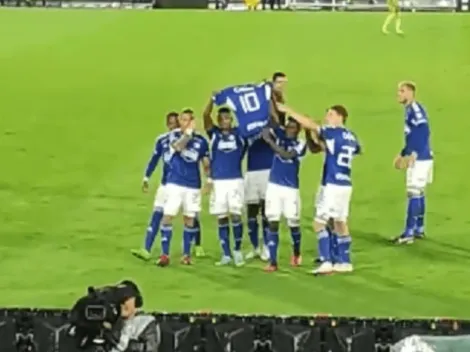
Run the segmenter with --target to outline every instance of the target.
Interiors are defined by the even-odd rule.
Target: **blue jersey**
[[[247,153],[247,172],[253,171],[270,170],[273,162],[274,152],[270,146],[261,138],[256,137],[249,140],[249,145]]]
[[[352,185],[352,181],[351,177],[352,173],[352,161],[355,155],[360,154],[361,148],[356,136],[351,131],[344,127],[321,126],[319,133],[320,137],[325,143],[325,156],[323,168],[322,185],[331,184],[335,185],[350,186]]]
[[[211,177],[215,180],[225,180],[242,178],[242,161],[245,154],[246,146],[246,142],[240,135],[236,128],[227,133],[223,133],[218,127],[214,127],[207,131],[210,139],[210,143]]]
[[[295,151],[295,156],[290,159],[283,159],[279,154],[275,154],[273,159],[269,177],[269,182],[274,184],[297,189],[299,188],[299,175],[301,158],[306,154],[306,144],[303,140],[288,138],[283,130],[279,128],[275,130],[276,138],[276,144],[288,151]]]
[[[171,157],[169,162],[170,168],[166,181],[169,183],[185,187],[198,189],[201,187],[200,162],[204,157],[209,157],[208,141],[201,135],[195,132],[192,137],[184,149],[180,153],[171,147],[171,144],[181,138],[183,132],[179,129],[175,130],[170,132],[169,136]]]
[[[161,135],[157,138],[155,144],[154,151],[148,163],[147,167],[145,171],[145,178],[149,179],[152,175],[160,159],[163,158],[163,167],[161,183],[162,185],[166,185],[167,176],[169,172],[169,161],[171,156],[169,142],[169,138],[170,132]]]
[[[405,146],[400,153],[403,156],[411,155],[414,151],[417,155],[417,160],[431,160],[433,157],[432,151],[430,145],[430,130],[427,113],[426,112],[422,105],[416,102],[413,102],[405,107],[405,126],[404,130],[405,136]]]
[[[266,82],[256,85],[252,84],[229,87],[224,89],[216,94],[213,98],[215,105],[227,105],[236,115],[238,122],[238,126],[240,133],[243,137],[249,137],[260,134],[261,130],[268,124],[270,112],[272,89],[271,84]]]

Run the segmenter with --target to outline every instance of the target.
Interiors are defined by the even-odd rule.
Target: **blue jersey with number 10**
[[[268,123],[270,112],[270,105],[272,90],[271,84],[266,82],[257,85],[253,84],[234,86],[226,88],[214,95],[213,100],[216,105],[227,105],[236,115],[238,122],[238,129],[242,137],[251,137],[260,133],[261,131]]]
[[[352,181],[351,177],[352,171],[352,161],[354,156],[361,153],[361,147],[355,135],[351,131],[344,127],[321,126],[319,133],[320,137],[325,143],[325,156],[322,180],[322,185],[331,184],[345,186],[352,186]]]

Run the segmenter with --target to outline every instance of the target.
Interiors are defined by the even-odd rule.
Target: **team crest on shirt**
[[[193,146],[195,149],[199,149],[201,146],[202,145],[198,142],[194,142],[193,145]]]
[[[228,138],[229,141],[234,141],[235,139],[234,135],[229,135]]]

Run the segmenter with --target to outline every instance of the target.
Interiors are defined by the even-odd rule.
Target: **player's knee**
[[[423,193],[424,195],[424,189],[418,187],[412,186],[408,186],[407,189],[407,193],[408,197],[412,197],[421,196]]]
[[[229,222],[229,218],[225,215],[218,217],[218,222],[219,226],[224,226],[228,224]]]
[[[345,235],[349,234],[348,226],[346,221],[335,221],[334,224],[334,232],[340,235]]]
[[[272,232],[278,232],[279,230],[279,222],[277,221],[270,221],[268,225],[269,231]]]
[[[242,222],[242,220],[241,215],[235,214],[231,214],[231,220],[233,224],[237,224]]]
[[[288,227],[293,228],[299,228],[300,226],[300,220],[298,219],[287,219],[287,223]]]
[[[316,218],[313,223],[313,228],[315,232],[318,232],[324,230],[326,227],[326,221],[320,218]]]
[[[195,223],[195,217],[185,216],[184,217],[184,224],[186,227],[190,227],[190,228],[194,227]]]
[[[169,215],[165,215],[162,217],[162,221],[161,224],[164,225],[168,225],[172,224],[173,217]]]
[[[260,208],[259,204],[249,204],[247,207],[247,214],[248,218],[257,218],[259,213]]]

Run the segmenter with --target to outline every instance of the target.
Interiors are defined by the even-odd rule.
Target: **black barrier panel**
[[[207,9],[209,5],[208,0],[154,0],[153,4],[153,8],[174,9]]]
[[[392,345],[411,335],[432,336],[447,336],[470,335],[470,321],[464,320],[440,319],[404,320],[390,319],[374,319],[322,316],[300,317],[247,316],[200,314],[169,314],[153,313],[161,329],[160,352],[230,352],[389,352]],[[0,309],[0,352],[17,352],[21,342],[30,339],[33,343],[35,352],[79,352],[71,338],[67,336],[69,311],[63,310]]]

